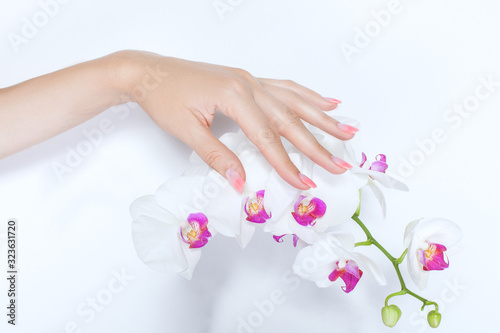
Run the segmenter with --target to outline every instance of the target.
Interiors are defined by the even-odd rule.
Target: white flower
[[[372,190],[382,209],[383,215],[385,218],[387,207],[383,192],[379,185],[389,188],[404,191],[408,191],[408,186],[386,173],[388,166],[386,162],[386,155],[382,154],[377,155],[374,162],[368,163],[366,155],[363,152],[361,156],[362,157],[361,162],[357,160],[351,144],[346,142],[345,144],[347,155],[346,160],[354,166],[349,170],[355,177],[359,185],[360,189],[367,186]]]
[[[326,234],[319,240],[315,243],[300,250],[293,265],[294,272],[299,276],[305,279],[315,282],[318,287],[330,287],[339,277],[344,281],[345,285],[342,289],[347,293],[353,290],[356,285],[365,272],[368,272],[379,284],[384,285],[386,282],[382,272],[371,260],[362,254],[353,252],[354,248],[354,236],[344,233],[335,233],[331,232]]]
[[[286,234],[293,234],[305,242],[311,244],[322,236],[320,235],[332,227],[350,219],[356,210],[359,203],[359,191],[353,176],[348,173],[336,175],[330,173],[319,166],[315,165],[306,157],[299,153],[290,153],[290,158],[302,173],[310,175],[318,187],[303,191],[294,188],[281,179],[274,170],[271,174],[266,189],[266,195],[264,199],[264,205],[272,212],[272,218],[264,227],[264,231],[280,236]]]
[[[420,219],[409,223],[405,230],[404,243],[408,250],[407,257],[409,274],[419,289],[423,289],[427,284],[429,271],[436,270],[442,270],[448,268],[449,264],[445,251],[452,253],[459,249],[458,243],[462,236],[462,232],[458,225],[448,220],[444,219],[435,218],[433,219]]]
[[[201,249],[207,242],[211,235],[208,219],[203,213],[204,203],[197,200],[204,177],[200,176],[179,176],[168,181],[158,189],[156,196],[145,196],[138,199],[133,202],[130,209],[133,220],[132,229],[132,237],[139,258],[152,269],[162,272],[176,272],[187,279],[191,278],[193,271],[201,256]]]
[[[367,186],[372,190],[376,198],[379,202],[381,206],[383,214],[385,217],[387,207],[383,193],[378,184],[385,187],[404,191],[408,191],[408,187],[403,183],[384,172],[388,167],[385,155],[380,154],[376,157],[376,161],[372,163],[368,163],[364,153],[361,154],[362,160],[358,161],[356,155],[350,142],[342,141],[332,136],[317,128],[310,126],[309,129],[314,135],[320,144],[328,150],[332,155],[342,159],[353,166],[347,171],[352,174],[360,189]],[[351,123],[356,122],[351,119],[345,119],[344,122]]]

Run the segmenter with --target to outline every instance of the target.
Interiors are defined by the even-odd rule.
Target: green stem
[[[407,253],[408,249],[406,248],[403,253],[396,261],[398,264],[401,264],[405,257]]]
[[[438,308],[437,303],[428,300],[409,290],[406,286],[400,270],[399,266],[405,258],[408,249],[406,249],[400,257],[396,259],[372,236],[370,232],[364,224],[359,218],[359,212],[357,211],[352,217],[352,218],[361,228],[364,232],[367,238],[367,240],[363,242],[359,242],[354,245],[357,246],[364,246],[375,245],[391,262],[396,272],[401,286],[401,290],[397,292],[390,294],[385,300],[385,306],[388,306],[388,301],[393,297],[408,294],[419,300],[423,303],[422,310],[429,305],[434,305],[437,312]]]
[[[354,245],[355,247],[362,246],[369,246],[373,244],[370,240],[368,240],[366,241],[354,243],[356,244]]]

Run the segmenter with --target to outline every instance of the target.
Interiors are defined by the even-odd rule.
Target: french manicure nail
[[[225,173],[225,175],[227,179],[233,187],[234,188],[241,194],[245,185],[245,182],[241,175],[235,170],[231,168],[229,168]]]
[[[352,134],[356,134],[359,130],[359,129],[353,126],[345,124],[338,122],[340,123],[337,123],[338,128],[345,132]]]
[[[304,184],[307,185],[312,188],[316,188],[317,186],[312,180],[303,174],[299,173],[299,177]]]
[[[352,165],[345,161],[335,156],[331,156],[331,158],[336,165],[346,170],[348,170],[352,168]]]
[[[334,98],[326,97],[325,98],[326,100],[332,103],[338,104],[343,103],[339,100]]]

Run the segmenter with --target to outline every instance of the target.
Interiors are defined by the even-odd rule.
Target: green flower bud
[[[397,323],[401,315],[401,310],[395,305],[390,305],[388,306],[384,306],[382,309],[382,319],[384,324],[389,327],[394,327]]]
[[[434,310],[433,310],[428,313],[427,318],[429,324],[432,328],[436,328],[439,326],[441,319],[441,315],[438,311]]]

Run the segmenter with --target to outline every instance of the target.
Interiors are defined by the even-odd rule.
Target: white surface
[[[178,1],[95,1],[69,1],[16,52],[7,38],[9,33],[21,34],[24,16],[29,19],[42,9],[37,1],[2,1],[0,5],[0,86],[5,86],[120,49],[142,49],[173,56],[245,68],[257,76],[292,79],[343,102],[338,114],[358,119],[363,123],[355,144],[369,155],[387,153],[391,172],[405,177],[411,191],[407,194],[388,192],[388,216],[384,222],[373,206],[366,209],[375,236],[395,254],[401,251],[405,223],[419,217],[446,217],[458,223],[464,231],[465,250],[451,258],[451,269],[431,275],[429,287],[421,294],[440,302],[443,318],[439,332],[489,331],[497,326],[496,313],[499,269],[496,246],[500,229],[498,164],[500,86],[493,87],[490,96],[480,101],[478,108],[459,121],[445,118],[453,104],[471,100],[483,76],[500,83],[499,3],[493,0],[463,1],[401,1],[389,23],[348,61],[341,51],[342,43],[353,43],[357,29],[376,28],[371,12],[387,9],[391,1],[307,1],[219,0],[232,6],[221,18],[213,7],[214,0]],[[131,240],[128,207],[136,197],[153,193],[167,178],[180,174],[186,166],[189,148],[162,132],[138,107],[131,105],[104,114],[54,139],[0,161],[0,237],[5,234],[7,218],[17,218],[19,226],[18,326],[8,326],[2,305],[0,332],[237,332],[239,318],[249,319],[257,308],[255,303],[270,299],[273,290],[280,290],[283,301],[252,332],[347,332],[388,331],[379,318],[385,296],[396,289],[397,278],[386,261],[384,267],[390,286],[379,287],[369,280],[361,282],[353,293],[346,295],[337,286],[323,291],[306,281],[298,283],[287,275],[295,256],[289,243],[277,244],[259,231],[246,250],[240,250],[234,240],[219,237],[208,245],[190,283],[177,276],[165,276],[149,270],[137,259]],[[83,131],[92,131],[107,117],[114,126],[81,162],[59,180],[53,168],[54,162],[64,163],[69,149],[76,149],[87,140]],[[392,332],[422,332],[431,331],[419,311],[420,303],[407,296],[395,300],[404,314]],[[403,160],[417,157],[415,140],[429,139],[437,127],[447,136],[410,174],[402,172]],[[229,120],[221,118],[213,126],[217,134],[236,128]],[[4,278],[0,279],[0,304],[5,304],[7,285]],[[86,304],[99,296],[104,305],[93,310]],[[124,272],[133,279],[120,282],[114,277]],[[1,254],[0,268],[5,273],[5,254]],[[384,261],[376,251],[369,251],[376,260]]]

